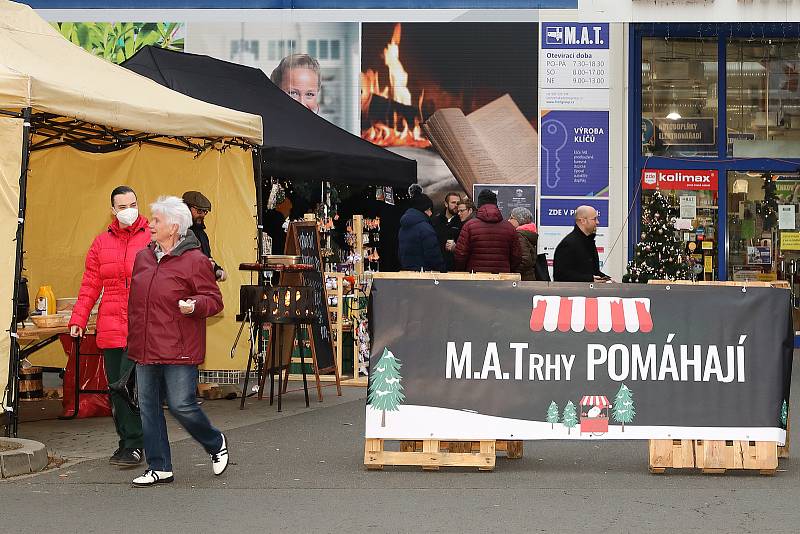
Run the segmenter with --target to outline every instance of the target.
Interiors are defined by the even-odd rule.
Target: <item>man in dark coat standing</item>
[[[412,186],[411,206],[400,219],[400,229],[398,235],[398,252],[402,270],[423,271],[445,271],[446,267],[435,231],[429,220],[432,213],[433,204],[430,198],[424,194],[420,186]]]
[[[447,269],[452,271],[454,263],[454,256],[455,244],[458,238],[462,224],[460,217],[458,215],[457,209],[461,199],[459,194],[455,192],[448,192],[445,197],[443,210],[435,215],[431,218],[431,223],[435,230],[438,238]]]
[[[497,206],[497,195],[488,189],[484,189],[479,193],[477,201],[477,217],[464,223],[458,239],[455,251],[455,270],[471,272],[502,273],[510,273],[517,269],[521,259],[521,253],[520,246],[514,226],[505,219]]]
[[[211,210],[211,201],[199,191],[187,191],[182,196],[183,202],[189,207],[192,217],[193,224],[190,228],[200,242],[200,246],[202,253],[208,257],[211,262],[217,281],[222,281],[226,280],[227,276],[223,268],[214,261],[211,252],[210,242],[207,234],[205,230],[204,219]]]
[[[554,255],[554,281],[569,282],[582,282],[607,281],[611,278],[600,271],[598,254],[595,242],[596,231],[599,221],[597,209],[584,205],[577,208],[575,214],[575,225],[573,231],[563,238],[556,248]]]

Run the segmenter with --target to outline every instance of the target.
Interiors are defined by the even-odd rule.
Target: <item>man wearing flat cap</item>
[[[210,242],[207,234],[205,230],[204,219],[211,210],[212,206],[210,200],[199,191],[187,191],[182,196],[184,203],[189,207],[192,217],[193,223],[190,228],[200,242],[202,252],[208,257],[212,264],[217,281],[222,281],[226,280],[227,276],[223,268],[214,261],[211,253]]]

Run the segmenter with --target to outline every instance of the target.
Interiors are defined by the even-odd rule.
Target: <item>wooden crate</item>
[[[366,439],[364,463],[367,469],[376,470],[383,469],[384,465],[407,466],[419,466],[426,470],[437,470],[441,467],[477,467],[481,472],[494,470],[497,451],[505,451],[508,458],[522,458],[523,447],[521,441],[490,440],[472,441],[438,440],[398,440]],[[400,451],[385,451],[384,446],[386,441],[400,441]]]
[[[723,474],[728,470],[752,470],[764,475],[774,475],[778,465],[778,448],[775,442],[731,440],[727,441],[707,440],[649,440],[649,468],[652,473],[664,473],[666,469],[699,469],[706,474]]]

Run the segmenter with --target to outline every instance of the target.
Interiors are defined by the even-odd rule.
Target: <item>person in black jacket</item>
[[[596,231],[599,221],[598,213],[594,207],[584,205],[577,208],[575,214],[575,225],[573,231],[563,238],[556,248],[554,255],[554,281],[569,282],[580,282],[609,281],[610,277],[600,271],[598,254],[595,242]]]
[[[411,206],[401,218],[398,236],[398,251],[402,270],[413,270],[440,271],[444,272],[446,268],[436,233],[428,218],[432,215],[433,204],[430,198],[422,192],[422,188],[418,186],[413,186],[409,191],[412,195]]]
[[[457,209],[461,199],[459,194],[455,192],[448,192],[445,197],[444,206],[441,212],[434,215],[431,219],[431,223],[436,232],[445,262],[447,270],[452,270],[454,262],[454,254],[455,246],[462,224]]]
[[[217,282],[226,280],[227,276],[223,268],[214,261],[211,253],[210,242],[207,234],[205,230],[204,219],[211,210],[211,201],[199,191],[187,191],[182,196],[183,202],[189,207],[192,217],[192,224],[190,228],[193,232],[200,242],[200,247],[203,254],[207,256],[211,262]]]

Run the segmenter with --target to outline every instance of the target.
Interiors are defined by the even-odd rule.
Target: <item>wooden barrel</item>
[[[42,367],[20,368],[19,375],[19,399],[25,401],[32,401],[43,399]]]

